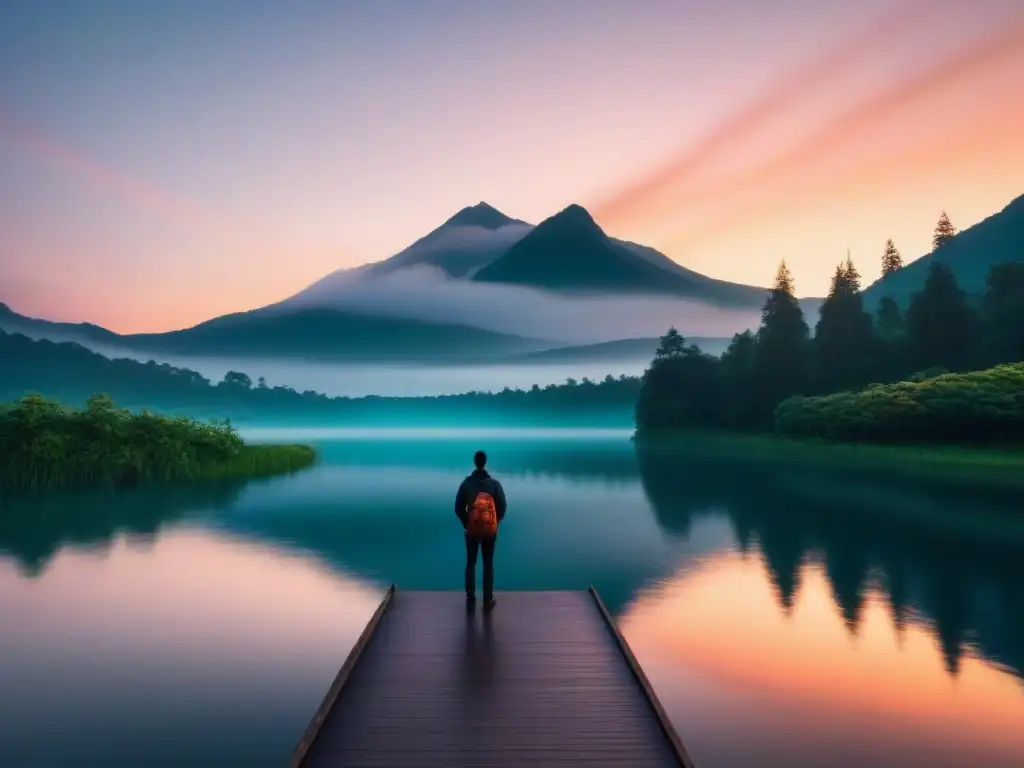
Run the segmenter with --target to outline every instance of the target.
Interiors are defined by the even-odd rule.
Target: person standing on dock
[[[483,551],[483,587],[484,611],[490,611],[496,603],[493,594],[493,560],[498,528],[506,513],[506,498],[501,484],[486,471],[487,454],[483,451],[477,451],[474,456],[475,470],[460,483],[455,502],[455,512],[464,528],[466,547],[465,585],[467,605],[471,610],[475,603],[475,575],[478,552]]]

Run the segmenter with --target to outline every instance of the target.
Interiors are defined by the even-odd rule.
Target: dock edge
[[[378,626],[384,614],[390,605],[396,589],[395,584],[391,584],[374,613],[349,653],[297,746],[289,763],[289,768],[300,768],[303,763],[323,724],[332,709],[351,673]]]
[[[660,728],[672,746],[682,768],[695,768],[677,732],[672,724],[644,672],[610,613],[607,609],[595,587],[591,585],[588,589],[607,627],[613,636],[634,677],[640,686],[658,721]]]

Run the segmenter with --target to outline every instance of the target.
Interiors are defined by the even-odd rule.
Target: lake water
[[[282,766],[389,583],[408,588],[460,589],[464,550],[451,502],[474,449],[485,446],[509,496],[509,512],[496,549],[498,589],[598,589],[619,622],[697,766],[1021,766],[1024,754],[1024,547],[1001,531],[1000,515],[1015,515],[1010,502],[843,474],[688,457],[637,456],[625,433],[314,433],[323,455],[318,467],[290,477],[213,486],[45,494],[0,506],[0,766]],[[982,515],[995,521],[958,534],[954,521]]]

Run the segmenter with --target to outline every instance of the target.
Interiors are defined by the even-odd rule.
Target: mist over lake
[[[362,397],[367,395],[390,396],[428,396],[456,394],[472,391],[499,391],[505,387],[527,389],[536,384],[540,386],[563,383],[569,378],[601,380],[606,376],[641,375],[649,361],[642,359],[586,363],[448,366],[424,366],[420,365],[323,363],[283,360],[188,358],[143,355],[135,359],[152,359],[193,370],[216,383],[230,370],[247,373],[255,383],[261,375],[269,386],[288,386],[298,391],[312,390],[332,396]]]

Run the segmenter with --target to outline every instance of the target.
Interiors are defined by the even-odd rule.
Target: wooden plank
[[[303,763],[308,752],[363,652],[377,628],[383,615],[390,605],[395,592],[395,586],[393,583],[386,592],[382,600],[349,653],[308,726],[294,752],[289,764],[290,768],[299,768]]]
[[[631,669],[596,596],[583,592],[499,592],[493,613],[467,612],[461,592],[397,591],[358,661],[304,754],[303,766],[488,766],[584,764],[595,766],[679,766],[678,750],[665,734],[642,683]]]
[[[598,608],[634,676],[644,693],[653,711],[663,733],[672,745],[680,764],[686,768],[695,768],[693,763],[686,751],[681,739],[667,715],[647,677],[624,637],[619,630],[613,618],[601,599],[595,587],[591,584],[589,591],[593,597]]]

